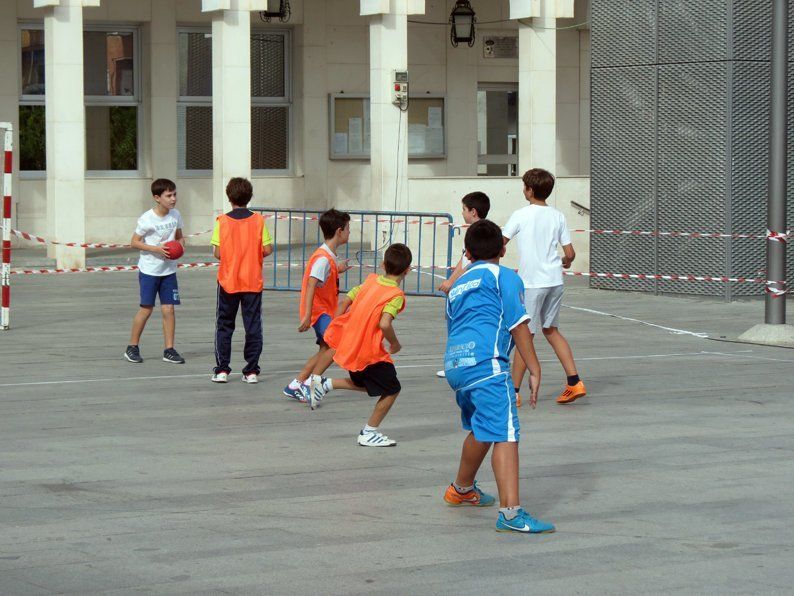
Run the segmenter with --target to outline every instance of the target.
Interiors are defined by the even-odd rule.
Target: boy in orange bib
[[[289,385],[283,389],[283,394],[288,397],[307,402],[309,393],[309,378],[319,358],[329,348],[324,339],[324,334],[336,313],[339,293],[339,274],[347,271],[350,267],[347,260],[338,261],[337,254],[338,248],[347,243],[350,235],[350,215],[332,208],[320,215],[319,225],[324,237],[324,243],[314,251],[307,264],[302,281],[299,312],[300,320],[298,331],[302,333],[313,327],[319,348],[317,353],[307,360],[304,366]]]
[[[410,270],[412,258],[411,250],[403,244],[393,244],[385,252],[383,266],[386,275],[371,274],[363,284],[352,289],[340,302],[336,317],[326,331],[324,338],[330,349],[318,358],[310,383],[309,406],[313,411],[330,389],[344,389],[365,391],[371,396],[379,398],[368,421],[357,437],[358,445],[370,447],[387,447],[396,445],[396,441],[380,433],[378,428],[396,400],[401,388],[391,356],[400,351],[401,347],[392,324],[393,319],[405,308],[405,296],[399,285]],[[349,372],[349,379],[329,379],[324,381],[317,370],[325,370],[332,360]],[[388,351],[384,345],[384,339],[388,344]]]

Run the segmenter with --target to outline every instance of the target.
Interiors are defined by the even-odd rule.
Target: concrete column
[[[446,50],[447,110],[446,134],[448,143],[447,148],[447,176],[477,176],[478,146],[477,94],[478,90],[477,63],[477,52],[482,50],[479,43],[470,48],[465,43],[453,48],[449,41],[445,41]]]
[[[177,176],[177,129],[176,108],[178,96],[179,77],[177,59],[177,28],[175,0],[156,0],[151,3],[150,48],[150,119],[150,141],[151,172],[153,178],[165,177],[175,180]]]
[[[572,18],[574,14],[574,0],[510,0],[510,19],[519,19],[519,111],[518,115],[519,175],[528,169],[536,167],[544,168],[554,173],[556,166],[556,18]]]
[[[9,81],[19,81],[20,51],[17,24],[17,6],[15,0],[0,0],[0,14],[4,15],[0,20],[0,72],[7,73]],[[12,182],[13,194],[13,201],[18,203],[19,190],[17,173],[19,169],[19,155],[18,84],[10,84],[0,85],[0,119],[13,125],[14,135],[13,178]],[[14,207],[12,225],[17,228],[16,217],[16,207]],[[12,236],[12,245],[16,244]]]
[[[369,28],[370,36],[370,104],[371,140],[371,187],[370,208],[377,210],[395,210],[395,205],[407,206],[408,181],[407,138],[408,114],[391,103],[394,75],[394,71],[407,71],[407,18],[409,14],[424,13],[424,0],[361,0],[360,15],[372,15]]]
[[[83,6],[99,6],[97,0],[34,0],[34,7],[46,7],[44,20],[45,36],[45,79],[47,186],[47,236],[60,241],[85,242],[85,211],[86,128],[83,86]],[[85,266],[85,249],[61,246],[49,248],[50,257],[54,255],[58,268],[77,268]]]
[[[265,0],[202,0],[202,11],[212,12],[213,110],[213,211],[216,216],[226,210],[225,186],[231,177],[251,177],[251,125],[250,12],[265,9]]]
[[[329,149],[327,93],[328,86],[327,75],[327,35],[326,0],[304,0],[304,14],[303,25],[297,31],[296,42],[301,70],[300,80],[296,81],[295,97],[299,97],[298,108],[300,127],[300,146],[296,152],[296,157],[298,172],[304,176],[304,208],[328,209],[328,161]]]

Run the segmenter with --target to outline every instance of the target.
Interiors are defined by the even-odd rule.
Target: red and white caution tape
[[[4,143],[3,174],[2,188],[3,192],[2,223],[2,263],[0,267],[0,329],[7,329],[10,321],[10,278],[11,244],[10,238],[11,230],[12,184],[13,138],[13,129],[11,123],[0,122],[0,129],[4,129]]]
[[[19,238],[44,244],[57,245],[70,247],[91,248],[131,248],[130,244],[95,243],[63,242],[52,240],[17,230],[12,229],[11,233]],[[210,229],[197,232],[184,236],[184,238],[189,238],[207,234],[213,230]]]
[[[767,229],[766,231],[767,237],[766,235],[767,240],[775,242],[787,243],[791,235],[791,231],[781,232],[777,232]]]

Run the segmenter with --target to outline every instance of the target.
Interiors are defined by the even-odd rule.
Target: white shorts
[[[559,316],[564,289],[564,285],[541,288],[524,288],[524,301],[526,311],[530,318],[529,327],[531,333],[536,334],[540,332],[542,328],[558,327]]]

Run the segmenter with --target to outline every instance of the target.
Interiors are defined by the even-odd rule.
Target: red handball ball
[[[175,240],[166,242],[163,246],[168,250],[170,260],[175,260],[180,258],[184,253],[184,248],[182,244]]]

